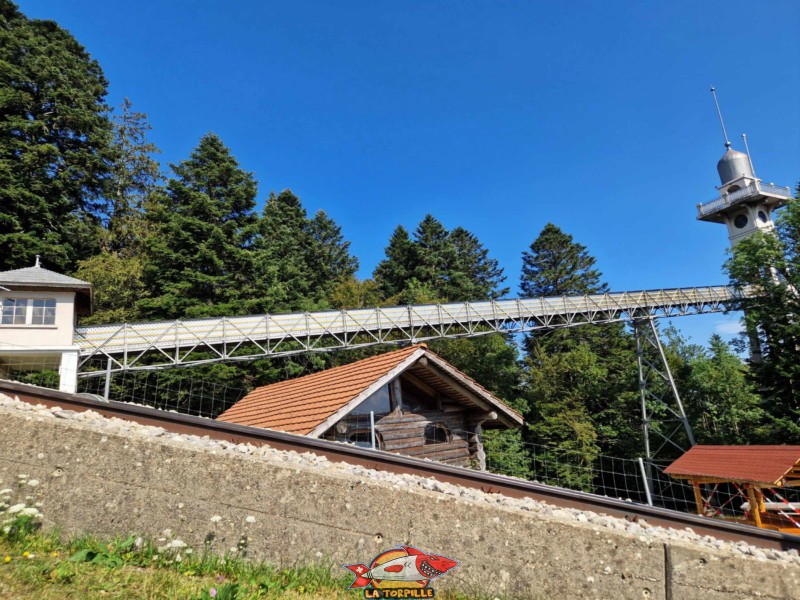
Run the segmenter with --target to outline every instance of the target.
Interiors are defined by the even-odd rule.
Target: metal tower
[[[697,220],[726,224],[731,247],[737,245],[741,240],[758,231],[771,231],[775,229],[771,213],[791,199],[791,191],[789,187],[777,186],[772,183],[764,183],[756,176],[747,145],[747,137],[742,135],[747,154],[732,149],[729,141],[715,91],[713,86],[711,90],[724,136],[726,150],[716,167],[722,184],[716,188],[720,194],[716,199],[697,205]]]
[[[746,154],[732,149],[717,98],[715,87],[710,87],[725,141],[726,150],[716,166],[721,184],[717,189],[721,195],[706,203],[697,205],[697,220],[720,223],[727,225],[730,244],[734,247],[745,238],[759,231],[772,232],[775,228],[772,216],[774,210],[786,204],[792,197],[790,187],[764,183],[756,177],[745,133],[742,136]],[[750,342],[750,362],[759,364],[762,359],[760,346],[756,331],[747,331]]]

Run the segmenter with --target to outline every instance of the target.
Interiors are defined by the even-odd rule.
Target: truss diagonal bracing
[[[439,338],[469,337],[497,332],[509,334],[598,323],[616,322],[639,317],[672,317],[721,311],[730,303],[740,299],[743,295],[729,287],[719,286],[612,293],[594,295],[344,310],[288,314],[274,314],[80,327],[75,330],[75,344],[81,348],[81,376],[103,376],[108,362],[112,371],[156,369],[224,361],[244,361],[267,357],[361,347],[387,343],[404,344]],[[90,371],[90,365],[98,364],[97,359],[102,359],[104,370]]]

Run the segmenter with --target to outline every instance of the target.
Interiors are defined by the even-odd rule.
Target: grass
[[[226,600],[240,600],[280,598],[349,600],[364,598],[361,591],[345,590],[352,578],[346,574],[333,575],[329,566],[313,565],[282,569],[266,563],[256,563],[240,558],[222,558],[211,555],[186,554],[185,550],[159,551],[157,545],[132,538],[107,540],[84,537],[64,541],[57,532],[45,533],[38,531],[33,521],[19,518],[9,530],[0,533],[0,598],[48,600],[111,598]],[[437,589],[437,598],[444,600],[465,600],[472,597]]]

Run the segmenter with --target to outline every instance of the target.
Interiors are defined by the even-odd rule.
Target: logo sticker
[[[361,564],[342,565],[355,574],[356,578],[348,589],[364,588],[364,598],[433,598],[436,591],[428,586],[430,581],[443,575],[459,565],[457,561],[438,555],[428,554],[412,547],[401,545],[375,556],[369,565]]]

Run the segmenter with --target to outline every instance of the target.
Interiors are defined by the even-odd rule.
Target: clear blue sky
[[[554,222],[590,249],[613,291],[725,283],[721,268],[728,242],[724,226],[695,221],[695,204],[715,198],[716,162],[725,150],[708,87],[716,85],[734,147],[741,147],[740,133],[747,132],[757,173],[766,181],[795,187],[800,177],[800,1],[649,2],[375,1],[210,1],[24,0],[19,5],[29,17],[53,19],[72,32],[101,64],[111,84],[109,102],[116,105],[126,96],[151,119],[153,141],[162,149],[164,165],[184,159],[205,132],[215,131],[259,182],[261,203],[270,191],[291,187],[310,212],[323,208],[341,225],[367,277],[380,259],[391,232],[400,223],[412,229],[428,211],[451,227],[461,225],[474,232],[503,265],[513,290],[517,286],[522,254],[548,220]],[[733,316],[679,318],[675,324],[700,343]]]

